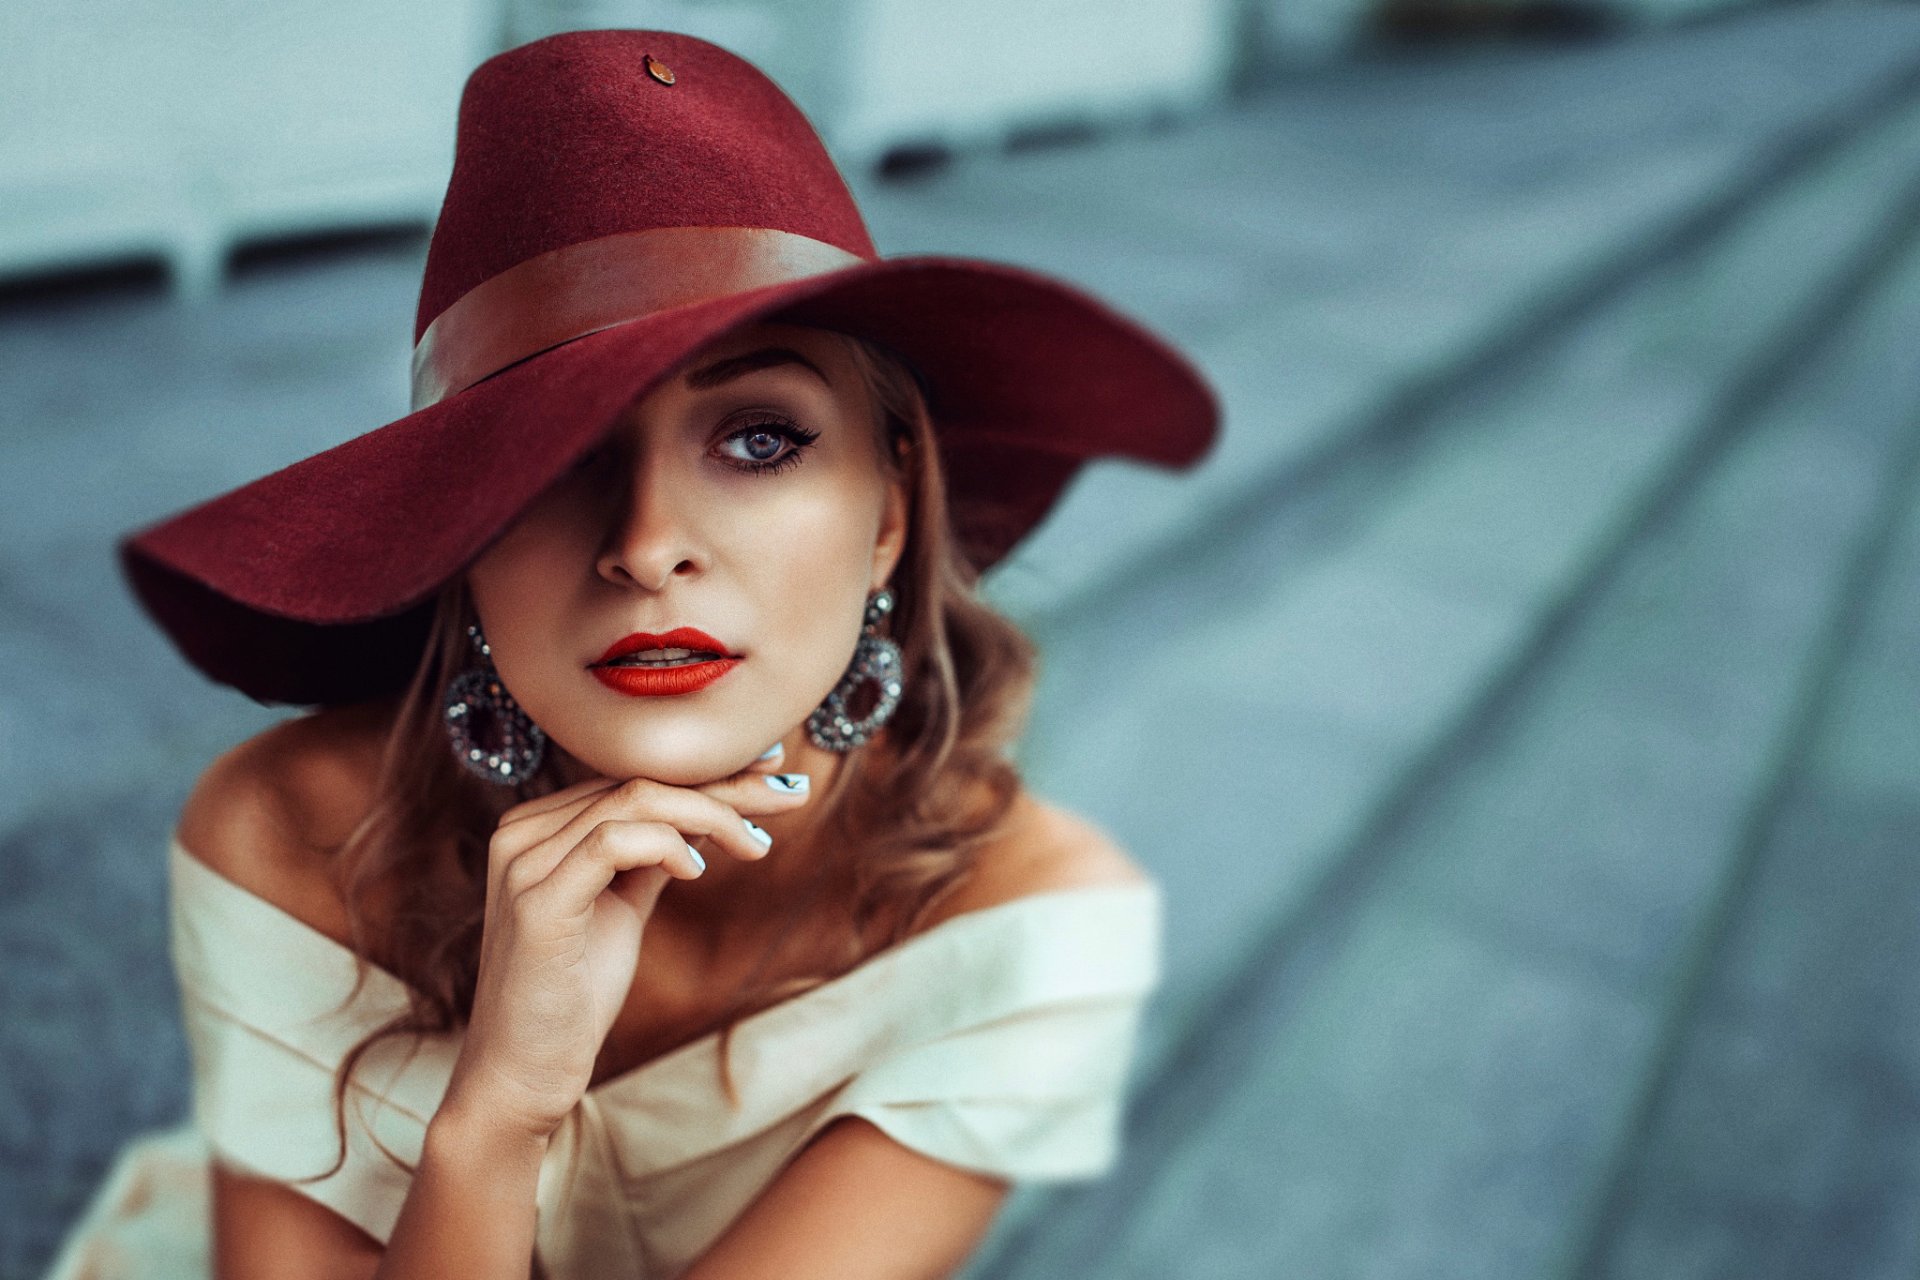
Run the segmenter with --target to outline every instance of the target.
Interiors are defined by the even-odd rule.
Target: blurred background
[[[1162,880],[1168,905],[1167,978],[1145,1031],[1123,1165],[1097,1185],[1020,1192],[971,1277],[1920,1278],[1920,103],[1920,7],[1872,3],[1738,6],[1714,0],[548,0],[12,0],[0,12],[0,660],[0,1274],[39,1277],[90,1203],[142,1190],[106,1185],[122,1143],[185,1116],[187,1068],[166,949],[164,843],[188,789],[211,756],[285,715],[199,678],[139,614],[110,559],[115,535],[405,414],[412,311],[465,73],[497,49],[570,26],[665,26],[711,37],[767,67],[813,117],[854,183],[883,252],[967,252],[1065,275],[1170,333],[1216,381],[1228,410],[1223,442],[1192,475],[1098,463],[989,589],[1041,641],[1046,669],[1022,761],[1036,789],[1102,823]]]

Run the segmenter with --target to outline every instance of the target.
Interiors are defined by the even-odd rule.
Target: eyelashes
[[[777,472],[799,464],[805,453],[819,437],[819,431],[806,429],[788,420],[775,418],[751,422],[730,432],[721,444],[729,444],[734,441],[764,436],[788,441],[793,447],[775,456],[764,458],[729,456],[729,464],[749,473],[762,474]]]
[[[723,452],[726,464],[737,470],[754,474],[770,474],[798,465],[820,435],[820,431],[805,428],[786,418],[765,418],[749,422],[733,429],[719,442],[723,446],[763,436],[776,441],[785,440],[789,447],[782,452],[765,457],[756,457],[749,453]],[[603,441],[591,447],[576,459],[571,469],[575,474],[597,469],[619,450]]]

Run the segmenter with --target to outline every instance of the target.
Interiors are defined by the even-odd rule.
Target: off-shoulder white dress
[[[736,1028],[730,1057],[741,1105],[729,1105],[717,1069],[718,1035],[704,1037],[592,1088],[554,1138],[539,1179],[537,1255],[553,1280],[675,1277],[707,1247],[814,1133],[837,1115],[863,1115],[902,1144],[955,1165],[1020,1181],[1092,1178],[1106,1171],[1117,1153],[1121,1105],[1143,1004],[1159,979],[1161,903],[1156,885],[1136,882],[1040,893],[952,917],[876,955],[843,976],[747,1017]],[[50,1272],[48,1280],[205,1280],[209,1274],[208,1157],[286,1180],[329,1169],[339,1149],[330,1089],[335,1065],[367,1032],[407,1006],[403,982],[377,966],[355,1002],[336,1012],[355,975],[350,950],[193,858],[175,838],[169,841],[171,945],[193,1068],[191,1120],[129,1142]],[[423,1041],[392,1036],[361,1057],[348,1095],[348,1159],[332,1177],[295,1186],[383,1240],[391,1233],[411,1180],[374,1142],[414,1162],[460,1047],[456,1033]]]

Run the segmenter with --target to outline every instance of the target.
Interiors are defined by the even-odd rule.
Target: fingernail
[[[699,852],[688,842],[687,849],[698,871],[703,873],[706,868],[706,862]]]
[[[777,741],[758,757],[758,761],[767,761],[778,757],[784,752],[784,744]]]
[[[751,821],[742,819],[750,836],[765,847],[770,848],[773,841],[772,835]]]
[[[784,794],[807,794],[809,787],[810,779],[808,774],[773,774],[765,775],[767,784],[773,789]]]

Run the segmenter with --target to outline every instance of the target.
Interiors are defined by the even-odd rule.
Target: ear
[[[883,496],[882,512],[876,539],[870,589],[876,591],[886,584],[903,553],[908,523],[908,506],[905,475],[893,475],[888,478]]]

